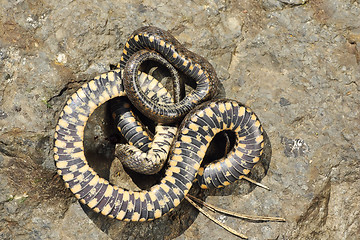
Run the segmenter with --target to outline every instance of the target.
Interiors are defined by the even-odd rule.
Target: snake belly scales
[[[171,150],[165,175],[159,184],[155,185],[148,190],[138,191],[126,190],[111,184],[106,180],[102,178],[89,166],[84,154],[84,148],[83,139],[85,126],[90,116],[98,106],[115,97],[126,96],[122,79],[123,69],[116,69],[98,76],[86,83],[72,95],[66,103],[61,113],[55,130],[54,157],[58,172],[78,200],[94,210],[112,218],[127,221],[149,221],[160,217],[169,212],[178,206],[191,187],[197,175],[204,175],[202,185],[212,181],[216,185],[225,186],[249,173],[263,152],[263,129],[256,115],[248,108],[233,100],[222,99],[197,105],[212,94],[212,87],[210,82],[204,87],[205,78],[209,77],[202,68],[203,59],[183,48],[166,32],[156,28],[150,28],[143,31],[136,31],[129,39],[125,46],[130,49],[129,43],[135,42],[137,47],[141,46],[145,49],[156,50],[171,62],[181,62],[182,67],[178,69],[186,72],[191,76],[201,76],[202,81],[199,85],[202,101],[196,91],[189,100],[192,109],[188,114],[182,112],[183,101],[174,104],[170,116],[179,111],[181,115],[186,115],[178,128]],[[236,137],[233,149],[223,158],[201,172],[200,166],[210,142],[216,134],[225,130],[233,131]],[[124,57],[128,55],[124,53],[119,65],[124,64]],[[167,110],[164,104],[160,115]],[[166,122],[171,117],[164,117]]]

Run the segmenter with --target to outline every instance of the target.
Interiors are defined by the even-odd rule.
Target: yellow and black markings
[[[161,137],[157,149],[161,149],[165,145],[172,146],[167,169],[161,182],[147,191],[133,192],[111,185],[108,181],[102,178],[89,166],[84,154],[83,136],[86,123],[96,108],[112,98],[126,96],[121,76],[122,70],[118,69],[97,77],[85,84],[75,93],[70,97],[62,111],[56,127],[54,147],[54,157],[58,171],[68,187],[82,203],[87,205],[95,211],[116,219],[127,221],[144,221],[158,218],[176,208],[188,192],[197,177],[202,188],[225,186],[247,174],[262,154],[263,142],[263,133],[261,125],[255,114],[251,110],[232,100],[220,100],[204,103],[197,107],[187,114],[179,127],[173,143],[168,145],[168,141]],[[124,63],[136,48],[143,44],[152,49],[165,51],[164,55],[168,57],[190,76],[199,76],[207,84],[208,75],[195,61],[199,57],[180,48],[177,44],[173,45],[158,36],[159,30],[152,34],[147,31],[140,33],[135,33],[128,42],[120,66]],[[210,142],[216,134],[224,130],[233,131],[236,137],[234,147],[224,158],[202,169],[200,166]],[[141,131],[141,126],[137,125],[136,119],[129,115],[129,120],[123,125],[122,130],[132,142],[140,147],[150,145],[148,137],[139,136],[135,134]],[[115,116],[124,115],[127,111],[115,112]],[[160,126],[160,132],[169,130],[164,126]],[[193,95],[200,99],[196,90]],[[194,61],[184,56],[193,56]],[[152,80],[145,77],[144,81]],[[200,82],[198,87],[204,84]],[[120,123],[122,118],[118,117]],[[129,108],[125,103],[124,107]]]

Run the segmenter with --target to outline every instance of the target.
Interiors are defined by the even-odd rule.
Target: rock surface
[[[251,107],[261,119],[271,144],[271,154],[253,169],[251,177],[270,187],[270,192],[242,180],[224,189],[210,192],[192,188],[193,194],[200,196],[207,202],[233,211],[256,215],[282,216],[286,218],[286,223],[266,222],[258,223],[217,215],[218,219],[253,239],[360,239],[360,158],[360,126],[360,0],[311,1],[283,0],[241,1],[203,0],[166,3],[162,1],[137,0],[131,1],[59,1],[1,0],[0,7],[0,239],[233,239],[232,235],[216,225],[195,210],[185,201],[171,214],[151,223],[122,223],[100,216],[81,206],[64,186],[62,180],[57,176],[52,156],[52,141],[57,118],[67,98],[87,80],[102,72],[108,71],[110,65],[118,62],[125,41],[134,30],[145,25],[154,25],[168,30],[188,48],[208,59],[214,66],[229,98],[238,100]],[[85,144],[89,161],[102,177],[111,177],[110,166],[113,159],[114,138],[119,138],[104,108],[98,110],[87,126]]]

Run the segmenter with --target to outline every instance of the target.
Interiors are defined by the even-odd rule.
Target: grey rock
[[[4,204],[6,202],[10,200],[13,193],[9,190],[8,185],[8,180],[6,175],[0,174],[0,180],[2,184],[1,183],[0,190],[0,203]],[[1,166],[3,166],[2,161],[3,163],[4,159],[0,154],[0,160]]]
[[[266,0],[262,1],[262,8],[263,6],[264,10],[269,11],[279,10],[283,9],[284,5],[282,2],[283,1],[275,0]]]
[[[14,214],[16,211],[18,207],[17,205],[18,205],[16,201],[10,200],[9,201],[4,203],[4,207],[7,213],[10,214]]]
[[[295,6],[302,5],[308,2],[308,0],[279,0],[279,2],[283,3],[283,4]]]
[[[88,217],[84,212],[79,203],[75,203],[70,205],[68,210],[61,221],[61,223],[55,228],[57,231],[60,239],[83,239],[87,238],[94,239],[111,239],[104,232],[100,231],[96,226]],[[57,238],[52,238],[55,239]]]
[[[310,150],[309,146],[308,145],[304,140],[300,139],[294,139],[294,140],[286,138],[287,137],[281,137],[281,143],[285,146],[284,153],[287,157],[293,156],[294,157],[302,156],[307,155]]]
[[[8,117],[7,116],[6,112],[5,112],[1,110],[0,111],[0,119],[4,119]]]
[[[250,177],[270,187],[270,192],[242,180],[217,191],[203,191],[194,187],[192,193],[217,206],[241,213],[285,217],[287,222],[254,222],[215,215],[222,222],[254,239],[358,239],[360,226],[360,180],[359,148],[360,64],[360,2],[348,0],[320,1],[287,0],[241,1],[185,1],[181,2],[141,1],[67,1],[44,1],[1,1],[0,13],[0,239],[9,239],[232,239],[232,235],[216,225],[183,201],[174,212],[156,221],[148,223],[125,223],[105,218],[78,204],[71,193],[63,185],[62,179],[57,177],[52,155],[53,135],[59,114],[68,97],[85,82],[99,73],[109,70],[109,66],[118,62],[126,40],[136,28],[147,25],[154,25],[168,30],[189,49],[207,58],[214,66],[222,82],[227,98],[235,99],[251,107],[261,120],[269,138],[268,148],[269,154],[252,171]],[[104,106],[94,113],[87,125],[85,136],[85,147],[89,163],[103,177],[129,188],[145,187],[144,182],[157,181],[155,176],[151,181],[122,169],[113,155],[114,144],[122,140]]]
[[[290,101],[285,98],[281,97],[279,102],[281,107],[282,107],[286,106],[291,105]]]

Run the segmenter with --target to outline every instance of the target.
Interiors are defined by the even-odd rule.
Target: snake
[[[123,77],[126,70],[118,68],[98,76],[81,86],[67,101],[61,112],[55,129],[54,140],[54,158],[58,173],[63,179],[66,185],[80,202],[88,206],[95,211],[112,218],[125,221],[150,221],[161,217],[176,208],[187,194],[198,175],[203,177],[202,185],[227,185],[249,173],[259,159],[264,145],[263,128],[256,114],[249,108],[234,100],[224,99],[218,99],[214,101],[205,101],[212,90],[204,94],[205,88],[201,90],[201,82],[191,94],[196,95],[197,89],[204,96],[200,101],[198,97],[190,98],[183,98],[189,100],[192,110],[186,113],[181,112],[188,108],[183,99],[176,103],[167,105],[160,103],[159,108],[165,110],[169,108],[171,114],[164,117],[164,123],[168,123],[174,112],[181,114],[174,117],[178,119],[185,115],[179,126],[170,149],[168,165],[163,178],[155,185],[148,190],[134,191],[121,188],[113,185],[105,179],[100,177],[89,165],[85,157],[83,140],[85,126],[90,116],[99,106],[113,98],[126,96],[130,98],[124,89]],[[127,50],[133,49],[129,43],[134,40],[138,45],[141,37],[143,42],[147,42],[159,47],[164,45],[174,58],[174,53],[186,58],[187,64],[182,63],[183,68],[190,75],[213,77],[212,73],[206,73],[207,66],[203,71],[198,56],[191,54],[179,47],[176,40],[174,47],[170,46],[172,39],[167,32],[153,29],[154,34],[147,28],[145,33],[134,33],[126,45]],[[212,168],[201,170],[201,164],[210,143],[217,133],[228,130],[234,133],[235,139],[234,147],[226,156],[215,163]],[[162,118],[164,112],[157,113],[157,106],[149,112],[155,112],[152,118]],[[216,88],[209,81],[206,89]],[[121,66],[128,54],[124,54],[119,66]],[[195,72],[189,68],[199,68]],[[160,42],[165,40],[165,45]],[[158,35],[160,39],[155,41]],[[158,40],[159,44],[153,44]]]

